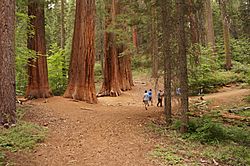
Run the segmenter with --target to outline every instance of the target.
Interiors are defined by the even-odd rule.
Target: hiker
[[[176,90],[176,95],[179,96],[181,95],[181,88],[178,87]]]
[[[145,106],[146,111],[147,110],[147,106],[149,106],[149,97],[146,89],[143,97],[143,102]]]
[[[153,106],[152,95],[152,90],[151,88],[148,92],[149,102],[151,102],[151,106]]]
[[[163,95],[161,90],[159,90],[157,94],[158,103],[157,104],[157,108],[160,104],[160,107],[162,107],[162,99]]]

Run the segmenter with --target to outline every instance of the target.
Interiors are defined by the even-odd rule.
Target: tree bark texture
[[[95,42],[94,44],[95,38],[95,0],[76,0],[76,10],[74,32],[73,37],[71,57],[70,63],[69,74],[69,80],[67,88],[63,96],[67,98],[72,98],[78,100],[85,101],[89,103],[97,103],[96,93],[94,81],[94,75],[95,53]]]
[[[120,95],[123,88],[123,90],[125,90],[129,89],[128,86],[129,85],[127,81],[122,79],[127,78],[126,74],[128,73],[125,66],[123,66],[126,60],[123,56],[118,60],[119,53],[123,51],[123,47],[118,48],[120,47],[116,44],[116,38],[114,33],[106,31],[104,35],[104,78],[103,82],[102,87],[98,95],[99,96],[110,96],[115,97]],[[106,28],[107,30],[110,25],[115,23],[116,16],[119,8],[118,4],[119,5],[117,0],[112,0],[112,4],[106,4],[106,9],[107,13],[110,13],[110,16],[107,16],[105,22],[105,30]],[[121,74],[125,74],[125,78],[121,78]]]
[[[131,90],[133,85],[132,75],[131,64],[131,53],[125,50],[127,49],[126,44],[118,44],[116,50],[117,48],[118,54],[118,60],[119,72],[118,77],[121,90],[124,91]],[[122,5],[121,1],[117,1],[114,8],[116,16],[113,18],[116,19],[115,17],[118,15],[126,12],[122,6]],[[124,25],[118,25],[119,27],[119,29],[121,29],[126,32],[128,28]]]
[[[132,34],[133,38],[133,43],[134,47],[138,53],[138,34],[137,30],[138,32],[137,27],[135,24],[132,28],[133,36]]]
[[[133,85],[132,75],[131,64],[131,55],[129,54],[124,54],[118,58],[119,72],[119,82],[121,90],[124,91],[131,90]],[[118,53],[122,53],[124,51],[123,46],[118,49]]]
[[[61,43],[61,48],[64,49],[65,47],[65,23],[64,18],[65,20],[64,16],[65,18],[65,10],[64,12],[65,8],[65,6],[64,2],[65,4],[64,0],[61,0],[61,40],[60,45]]]
[[[188,114],[187,116],[188,108],[188,84],[187,65],[187,48],[186,43],[187,43],[186,39],[185,30],[185,0],[176,0],[177,13],[178,25],[178,39],[179,53],[180,59],[179,57],[180,63],[180,79],[181,99],[181,110],[182,118],[181,132],[183,133],[187,131],[188,123]]]
[[[31,18],[31,25],[33,26],[34,30],[34,36],[29,36],[28,41],[28,48],[35,51],[37,57],[33,58],[29,58],[28,61],[28,77],[29,75],[28,83],[26,91],[26,97],[31,98],[46,98],[51,96],[51,92],[49,88],[48,74],[47,61],[46,53],[45,34],[45,27],[44,6],[44,1],[42,0],[33,1],[35,0],[29,0],[28,9],[28,14]]]
[[[200,44],[199,35],[198,21],[197,14],[198,13],[196,8],[195,7],[194,0],[189,0],[189,10],[188,15],[189,13],[190,32],[190,36],[192,45],[191,46],[192,50],[192,54],[194,58],[195,64],[199,64],[200,52],[200,50],[198,44]],[[192,62],[191,65],[193,65]]]
[[[6,124],[10,125],[16,123],[16,106],[15,99],[16,101],[15,86],[15,31],[15,0],[1,0],[0,3],[0,43],[1,41],[0,48],[0,103],[0,125],[4,125]]]
[[[158,76],[159,59],[158,54],[158,26],[157,19],[158,21],[157,14],[157,9],[155,5],[153,5],[151,10],[152,14],[152,18],[151,31],[151,47],[152,53],[151,57],[152,61],[152,78],[157,78]]]
[[[226,1],[224,0],[219,0],[219,4],[221,12],[221,16],[223,27],[224,46],[225,53],[226,57],[226,69],[229,70],[232,68],[231,56],[230,41],[229,23],[229,21],[226,11]]]
[[[65,34],[66,36],[65,31],[65,3],[64,1],[66,0],[61,0],[61,14],[60,12],[61,16],[61,36],[60,40],[61,39],[60,43],[61,47],[61,49],[65,49]],[[62,69],[62,73],[63,77],[66,77],[66,59],[65,54],[61,55],[63,56],[62,65],[63,66]]]
[[[162,19],[163,39],[163,44],[164,42],[163,48],[164,48],[163,52],[164,56],[164,111],[166,115],[166,121],[169,125],[171,122],[171,114],[172,110],[171,101],[171,70],[172,72],[171,65],[172,60],[171,43],[171,34],[168,32],[173,29],[171,25],[171,13],[172,7],[171,9],[172,2],[170,1],[161,0],[160,3]]]
[[[215,39],[214,35],[213,18],[212,11],[211,0],[205,0],[205,4],[204,8],[205,12],[205,21],[206,37],[206,41],[207,45],[211,47],[215,53]]]

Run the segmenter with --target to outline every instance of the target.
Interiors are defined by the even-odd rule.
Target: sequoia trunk
[[[8,125],[16,123],[16,115],[15,113],[16,109],[16,105],[15,100],[16,98],[15,89],[15,43],[14,45],[15,38],[14,33],[15,35],[15,0],[1,0],[0,3],[0,42],[1,40],[0,49],[0,104],[0,125],[3,125],[7,124]]]
[[[119,70],[119,81],[121,90],[124,91],[130,90],[132,89],[131,86],[133,86],[132,74],[131,65],[131,58],[130,54],[126,54],[118,58]],[[121,48],[123,48],[122,46],[119,50],[118,48],[118,53],[125,51]]]
[[[35,0],[29,0],[28,10],[28,14],[31,18],[31,25],[33,26],[34,30],[34,36],[29,36],[28,41],[28,48],[35,51],[36,56],[28,59],[28,77],[29,75],[28,83],[26,91],[26,97],[31,98],[46,98],[51,96],[51,91],[50,93],[48,78],[47,59],[46,55],[45,34],[45,28],[44,7],[44,1],[42,0],[33,1]]]
[[[118,62],[118,51],[117,47],[118,47],[115,42],[115,34],[111,32],[105,32],[104,37],[104,78],[103,82],[102,87],[98,95],[99,96],[110,96],[115,97],[120,95],[121,93],[121,89],[119,79],[120,76]],[[111,17],[107,15],[105,29],[107,29],[115,20],[116,14],[117,4],[116,0],[112,0],[112,5],[108,4],[106,4],[106,9],[108,13],[111,13]]]
[[[95,21],[95,0],[76,0],[76,10],[74,30],[71,56],[69,72],[69,80],[67,88],[64,94],[64,97],[71,98],[78,100],[85,101],[89,103],[97,103],[97,101],[94,80],[94,75],[95,53]]]

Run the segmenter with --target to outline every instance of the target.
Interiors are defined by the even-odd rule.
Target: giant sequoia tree
[[[6,124],[12,124],[16,122],[16,117],[15,112],[16,108],[15,99],[15,63],[15,53],[14,49],[15,47],[14,43],[15,39],[14,35],[15,33],[15,0],[1,0],[0,3],[0,43],[1,41],[0,48],[0,103],[0,125]]]
[[[71,98],[92,103],[96,103],[97,101],[95,89],[94,78],[95,51],[95,42],[94,44],[95,36],[95,0],[76,0],[76,10],[74,30],[72,48],[70,64],[69,73],[69,80],[67,88],[64,94],[64,97]]]
[[[48,77],[47,60],[46,54],[45,33],[45,27],[44,6],[44,0],[29,0],[28,3],[28,14],[30,17],[32,26],[34,31],[34,35],[33,36],[29,36],[28,41],[28,48],[35,51],[36,57],[30,58],[29,57],[28,64],[28,77],[29,75],[28,83],[26,91],[26,97],[31,98],[46,98],[51,96],[51,93],[49,87]]]
[[[104,78],[103,82],[102,87],[99,93],[99,96],[110,96],[115,97],[120,95],[121,94],[121,90],[119,78],[120,77],[119,73],[118,56],[119,52],[117,44],[115,42],[116,35],[112,32],[108,32],[106,31],[104,35]],[[105,28],[107,29],[112,23],[114,24],[116,16],[118,2],[116,0],[112,0],[112,1],[111,5],[106,3],[106,11],[111,15],[106,17]]]

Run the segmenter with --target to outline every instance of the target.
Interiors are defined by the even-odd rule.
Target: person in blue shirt
[[[151,88],[148,92],[149,102],[151,102],[151,106],[153,106],[152,95],[152,90]]]
[[[147,106],[149,106],[149,97],[146,89],[143,97],[143,102],[145,106],[146,111],[147,110]]]

